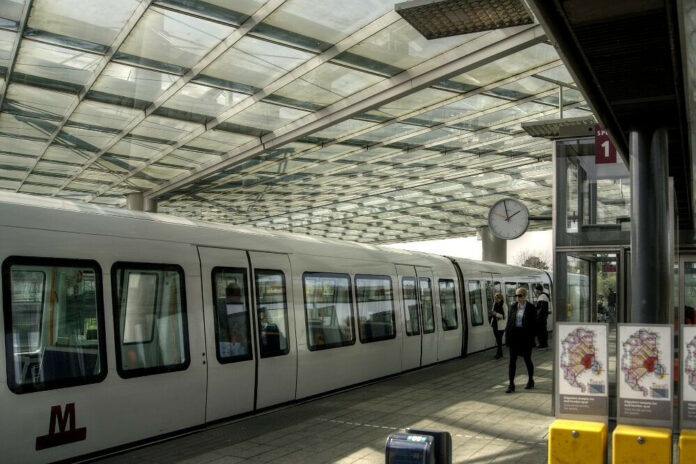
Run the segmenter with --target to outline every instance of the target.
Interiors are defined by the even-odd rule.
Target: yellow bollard
[[[683,429],[680,434],[679,441],[679,463],[681,464],[696,463],[696,430],[689,430]]]
[[[607,448],[607,424],[596,422],[556,419],[549,428],[548,451],[548,464],[606,464]]]
[[[612,459],[614,464],[618,464],[629,463],[636,464],[640,463],[651,464],[671,463],[672,440],[672,430],[668,428],[648,427],[625,425],[618,425],[613,432],[613,440]]]

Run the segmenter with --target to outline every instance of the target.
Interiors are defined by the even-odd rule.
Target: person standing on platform
[[[531,357],[532,346],[534,345],[534,338],[537,326],[536,313],[536,308],[532,303],[527,301],[527,290],[521,287],[516,289],[515,294],[516,301],[512,306],[509,311],[506,329],[506,341],[509,347],[510,354],[509,367],[509,385],[505,393],[512,393],[516,390],[514,381],[516,370],[517,357],[522,356],[526,365],[528,376],[528,381],[524,389],[530,389],[534,388],[533,372],[534,368]]]
[[[536,306],[537,310],[537,331],[536,333],[538,341],[538,348],[548,348],[548,341],[547,320],[550,313],[549,308],[549,297],[543,290],[543,286],[538,283],[535,287],[535,292],[537,296]]]
[[[505,323],[504,322],[507,311],[507,306],[501,293],[496,293],[494,296],[494,304],[491,312],[490,321],[497,344],[497,351],[494,358],[499,359],[503,357],[502,344],[502,339],[504,332]]]

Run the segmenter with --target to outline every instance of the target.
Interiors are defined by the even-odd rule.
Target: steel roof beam
[[[4,102],[17,58],[24,31],[33,5],[33,0],[25,0],[23,9],[17,30],[17,36],[12,46],[12,48],[9,54],[9,58],[6,75],[5,76],[5,84],[0,92],[0,111],[2,111]]]

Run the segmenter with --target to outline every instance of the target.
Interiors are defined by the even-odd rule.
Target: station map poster
[[[617,419],[619,423],[663,427],[672,427],[673,346],[672,325],[642,324],[619,324],[617,342],[617,366],[618,404]]]
[[[682,393],[681,400],[681,427],[687,429],[696,429],[696,326],[682,326],[681,347],[680,355],[681,365],[681,389]]]
[[[556,385],[557,414],[559,418],[600,421],[605,423],[608,419],[608,332],[607,325],[603,323],[558,323],[556,329],[555,365],[558,378]]]

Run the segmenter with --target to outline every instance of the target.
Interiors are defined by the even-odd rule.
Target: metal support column
[[[628,312],[632,323],[667,323],[663,309],[668,306],[672,289],[669,285],[670,280],[669,217],[668,190],[668,167],[667,134],[665,129],[660,129],[651,134],[643,131],[633,131],[630,135],[630,153],[632,213],[631,222],[631,306]]]
[[[507,241],[497,237],[490,232],[489,227],[482,227],[480,230],[480,234],[482,242],[482,258],[484,261],[488,261],[506,264],[507,262]]]
[[[135,211],[144,211],[144,198],[142,192],[134,192],[136,193],[131,193],[127,195],[126,200],[127,198],[127,204],[126,202],[127,209]]]

